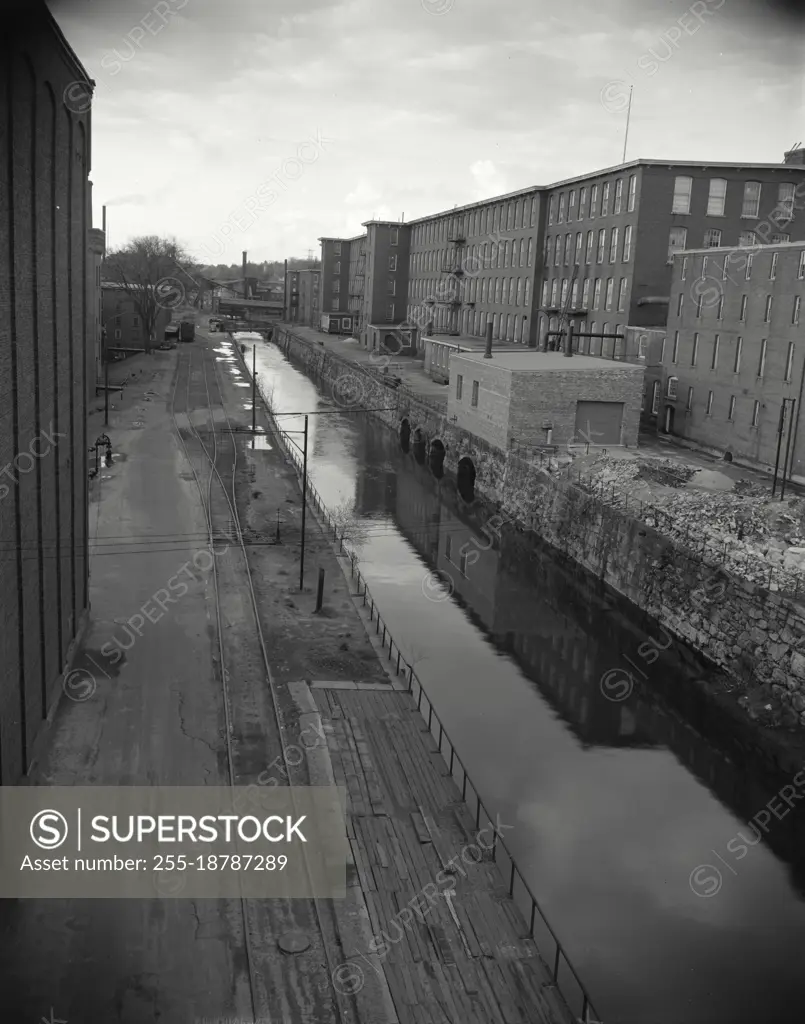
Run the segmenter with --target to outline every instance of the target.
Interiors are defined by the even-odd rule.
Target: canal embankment
[[[430,460],[435,449],[443,460],[443,472],[457,480],[469,463],[473,494],[469,503],[492,534],[505,529],[533,533],[562,556],[581,567],[652,618],[669,636],[687,643],[723,674],[723,685],[706,684],[710,695],[741,722],[751,722],[758,736],[773,751],[787,752],[786,761],[800,754],[805,743],[805,609],[802,595],[789,576],[771,569],[765,586],[724,568],[723,554],[694,530],[678,530],[670,517],[639,501],[625,506],[620,494],[600,487],[593,476],[576,470],[573,457],[551,460],[498,449],[448,421],[445,402],[427,379],[419,392],[416,372],[404,372],[403,382],[393,387],[381,359],[357,350],[353,358],[349,345],[307,328],[277,326],[273,339],[291,361],[330,387],[336,402],[345,408],[365,409],[398,435],[402,432]],[[601,682],[613,691],[629,691],[635,684],[636,674],[626,671]],[[647,648],[642,657],[649,662],[658,655]]]

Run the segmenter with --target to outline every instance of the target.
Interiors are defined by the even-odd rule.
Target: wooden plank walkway
[[[411,695],[397,691],[326,689],[312,688],[328,741],[335,780],[348,791],[348,833],[356,868],[369,913],[374,944],[401,1024],[567,1024],[573,1020],[532,940],[523,938],[528,928],[509,896],[500,871],[488,855],[478,862],[466,854],[475,837],[474,821]],[[456,866],[451,876],[443,869],[452,857]]]

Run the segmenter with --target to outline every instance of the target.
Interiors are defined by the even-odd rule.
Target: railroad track
[[[283,738],[282,712],[269,662],[247,550],[237,506],[235,489],[241,443],[226,411],[218,364],[201,345],[179,354],[171,406],[174,427],[196,483],[207,522],[208,541],[213,557],[212,573],[220,678],[226,731],[225,762],[230,787],[258,784],[258,776],[280,756],[286,781],[279,784],[300,785],[304,765],[290,764]],[[361,1024],[354,996],[335,990],[333,980],[335,967],[346,959],[342,952],[334,959],[332,951],[342,949],[333,901],[295,899],[251,900],[240,897],[240,909],[252,1020],[315,1020],[324,1024]],[[296,962],[277,950],[277,938],[288,933],[304,935],[311,945]],[[177,399],[181,394],[188,425],[182,429],[177,418]],[[204,409],[204,429],[194,422],[194,399]],[[236,642],[228,637],[236,623],[241,625]],[[227,558],[214,557],[226,551]],[[216,404],[220,407],[216,423]]]

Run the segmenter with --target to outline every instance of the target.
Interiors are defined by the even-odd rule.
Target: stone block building
[[[494,353],[490,360],[479,352],[454,354],[450,361],[450,379],[448,399],[448,419],[499,448],[557,445],[636,446],[638,434],[643,386],[644,366],[637,363],[607,362],[588,356],[566,356],[562,353],[509,351]]]

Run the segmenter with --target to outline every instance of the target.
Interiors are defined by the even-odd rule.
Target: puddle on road
[[[251,384],[247,382],[239,381],[235,381],[235,386],[242,387],[251,387]]]

